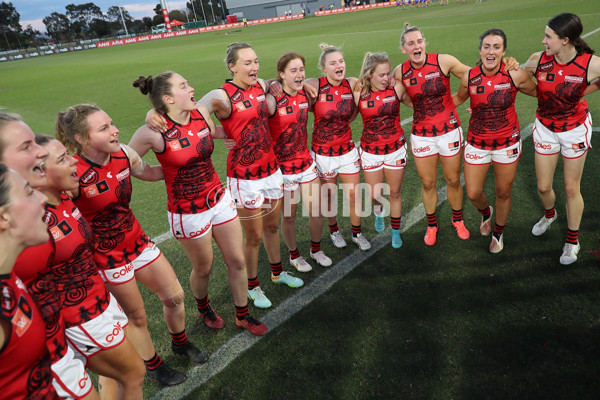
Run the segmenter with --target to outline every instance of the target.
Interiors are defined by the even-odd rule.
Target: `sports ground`
[[[174,368],[188,371],[189,379],[175,388],[163,389],[151,381],[145,382],[145,397],[159,399],[370,399],[596,399],[600,391],[600,306],[600,262],[589,250],[600,249],[599,158],[595,149],[589,152],[581,187],[586,206],[580,232],[581,252],[576,263],[566,268],[558,263],[566,228],[560,162],[555,183],[559,219],[543,237],[533,237],[530,229],[543,213],[537,195],[531,138],[526,138],[513,191],[513,207],[505,233],[505,250],[497,255],[488,254],[489,237],[481,237],[477,231],[480,216],[465,196],[464,216],[472,238],[461,242],[450,225],[451,211],[444,199],[443,178],[439,178],[440,195],[438,244],[430,248],[423,243],[424,229],[419,179],[411,159],[402,185],[404,246],[396,251],[389,245],[389,230],[377,236],[370,216],[363,221],[363,230],[374,248],[361,254],[353,246],[337,251],[325,235],[322,248],[335,262],[327,271],[321,267],[301,276],[306,282],[302,290],[271,285],[266,253],[260,252],[259,280],[274,306],[269,310],[250,309],[270,327],[269,335],[259,339],[235,327],[232,299],[217,248],[209,295],[214,308],[228,323],[223,331],[212,332],[199,322],[188,280],[190,265],[178,242],[169,238],[164,183],[135,182],[132,207],[146,233],[160,241],[160,247],[175,269],[186,291],[187,327],[189,339],[212,355],[209,363],[196,367],[170,353],[170,338],[162,319],[161,302],[143,287],[151,333],[158,352]],[[531,53],[542,50],[541,42],[546,21],[562,11],[579,14],[589,46],[600,52],[600,3],[594,0],[548,1],[491,0],[463,5],[451,0],[449,6],[401,10],[396,7],[252,27],[108,48],[0,64],[0,107],[21,114],[36,133],[52,133],[56,112],[78,102],[94,102],[108,112],[121,132],[121,141],[126,144],[151,105],[130,83],[139,76],[174,70],[187,78],[199,97],[229,78],[223,62],[227,43],[244,40],[253,45],[261,61],[260,78],[273,78],[277,57],[293,49],[307,57],[307,77],[318,77],[317,61],[320,41],[343,46],[349,76],[357,76],[365,51],[387,51],[396,65],[406,60],[397,46],[404,21],[420,27],[427,39],[429,52],[450,53],[471,66],[478,58],[478,36],[489,27],[503,28],[508,37],[507,54],[524,63]],[[536,106],[535,99],[518,94],[516,104],[524,137],[530,134]],[[306,218],[298,220],[299,249],[306,257],[310,245]],[[213,160],[221,178],[225,178],[225,147],[217,142]],[[600,93],[588,98],[593,120],[600,121]],[[410,131],[411,109],[400,108],[406,133]],[[351,233],[348,218],[338,219],[347,239]],[[465,105],[458,110],[466,132],[468,121]],[[352,124],[355,141],[360,137],[360,117]],[[485,192],[493,199],[493,179],[488,179]],[[287,270],[287,250],[282,242],[282,259]]]

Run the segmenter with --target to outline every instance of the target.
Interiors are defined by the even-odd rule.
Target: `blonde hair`
[[[2,160],[6,144],[2,137],[4,137],[7,125],[14,122],[24,122],[21,116],[17,114],[12,113],[0,112],[0,161]]]
[[[328,55],[333,53],[338,52],[343,55],[343,53],[340,48],[330,45],[326,43],[320,43],[319,46],[322,51],[318,61],[319,65],[318,66],[321,71],[323,71],[325,66],[326,58]]]
[[[367,52],[364,57],[359,78],[363,83],[363,87],[361,93],[367,93],[371,88],[371,84],[370,77],[374,72],[378,65],[386,63],[391,67],[392,63],[387,53],[384,52],[376,53]]]
[[[85,142],[89,136],[89,125],[87,121],[88,116],[103,110],[94,104],[78,104],[58,113],[55,128],[55,133],[56,137],[67,149],[70,153],[79,152],[83,149],[80,141]]]

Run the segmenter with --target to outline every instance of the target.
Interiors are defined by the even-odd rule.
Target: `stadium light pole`
[[[190,2],[191,4],[194,16],[194,21],[197,21],[197,17],[194,4],[194,0],[191,0]]]
[[[200,0],[200,3],[202,11],[205,24],[205,25],[209,25],[207,23],[205,12],[203,7],[203,3],[202,0]]]
[[[128,33],[128,31],[125,22],[121,6],[120,5],[119,0],[117,0],[117,6],[118,6],[121,18],[125,32],[126,36],[130,35]]]
[[[208,3],[211,7],[212,15],[213,19],[213,23],[215,23],[216,20],[214,12],[213,4],[213,0],[209,1]]]

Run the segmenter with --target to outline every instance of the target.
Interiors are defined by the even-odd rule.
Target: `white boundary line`
[[[378,235],[371,241],[371,250],[364,252],[357,249],[316,278],[313,282],[299,290],[261,318],[271,332],[330,288],[350,272],[387,245],[390,241],[390,227]],[[173,387],[163,388],[153,395],[150,400],[179,400],[190,394],[224,369],[242,353],[262,339],[245,331],[236,335],[212,354],[206,364],[194,367],[187,373],[188,379],[181,384]],[[402,233],[410,228],[426,216],[422,202],[403,216]],[[446,200],[446,185],[438,191],[438,206]],[[533,124],[529,124],[522,132],[522,141],[531,135]],[[404,124],[412,121],[412,117],[402,122]],[[461,181],[464,185],[464,175],[461,175]]]

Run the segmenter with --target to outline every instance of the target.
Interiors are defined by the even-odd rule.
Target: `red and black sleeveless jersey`
[[[171,213],[182,214],[195,214],[200,213],[214,206],[221,199],[224,189],[214,168],[211,158],[214,148],[209,126],[199,111],[192,110],[188,124],[181,125],[173,121],[167,116],[167,130],[162,135],[164,142],[164,151],[155,154],[162,167],[164,173],[168,196],[168,209]]]
[[[58,206],[46,204],[44,218],[55,242],[56,249],[52,268],[60,295],[63,300],[61,312],[67,328],[82,324],[102,314],[109,305],[109,294],[102,279],[98,273],[96,264],[93,259],[95,238],[90,226],[74,203],[64,196]]]
[[[272,147],[271,138],[268,128],[268,107],[266,102],[265,93],[259,83],[245,90],[230,82],[226,82],[221,88],[227,93],[231,103],[231,113],[229,117],[220,121],[229,139],[235,140],[236,147],[230,150],[228,155],[227,172],[228,177],[246,180],[254,180],[264,178],[276,172],[279,167]]]
[[[518,91],[510,75],[506,71],[502,62],[499,71],[493,75],[488,76],[483,73],[481,66],[473,67],[468,73],[468,90],[472,112],[469,124],[467,142],[473,146],[480,149],[489,150],[502,149],[516,144],[520,139],[520,129],[514,105],[516,96]]]
[[[129,207],[131,197],[130,162],[124,151],[111,154],[109,162],[105,165],[97,165],[78,154],[74,155],[78,160],[77,169],[80,185],[80,191],[75,203],[91,227],[96,237],[94,257],[98,268],[109,269],[122,266],[137,258],[148,244],[149,239],[142,230],[137,220]]]
[[[352,151],[355,147],[350,126],[350,119],[353,115],[355,106],[351,87],[347,79],[344,79],[339,86],[334,86],[329,83],[326,77],[320,77],[317,101],[313,106],[314,120],[314,124],[312,138],[312,150],[317,154],[327,156],[340,156]]]
[[[413,103],[414,110],[412,134],[424,137],[433,137],[442,135],[456,129],[461,125],[452,97],[450,86],[450,76],[444,74],[439,64],[438,53],[426,54],[426,63],[420,68],[413,68],[409,60],[401,65],[402,81]]]
[[[269,117],[269,128],[274,144],[274,150],[282,173],[288,175],[301,173],[305,171],[312,165],[313,161],[307,146],[307,124],[310,102],[304,90],[300,90],[295,96],[291,96],[284,92],[281,96],[275,98],[276,104],[276,109],[274,114]]]
[[[589,112],[587,101],[583,97],[583,93],[588,85],[587,72],[592,55],[587,53],[576,57],[566,64],[559,64],[554,57],[543,52],[538,64],[536,71],[538,105],[536,116],[545,127],[554,132],[563,132],[574,129],[584,122]]]
[[[13,270],[26,286],[30,294],[38,306],[45,324],[47,346],[53,363],[62,358],[67,353],[67,346],[65,334],[65,323],[61,313],[61,308],[64,300],[58,288],[58,283],[52,268],[55,252],[55,243],[49,230],[50,240],[43,244],[25,249],[18,257]]]
[[[381,91],[370,91],[361,95],[359,102],[359,109],[363,122],[363,130],[360,144],[362,150],[368,153],[381,155],[390,154],[396,151],[405,144],[405,139],[400,119],[400,102],[394,89],[392,88],[387,88]]]
[[[4,345],[0,350],[0,379],[1,397],[7,399],[21,399],[36,400],[59,399],[52,385],[53,376],[50,365],[50,355],[46,346],[44,321],[36,304],[28,292],[24,284],[13,271],[9,274],[0,275],[0,318],[9,322],[9,329],[6,335]]]

